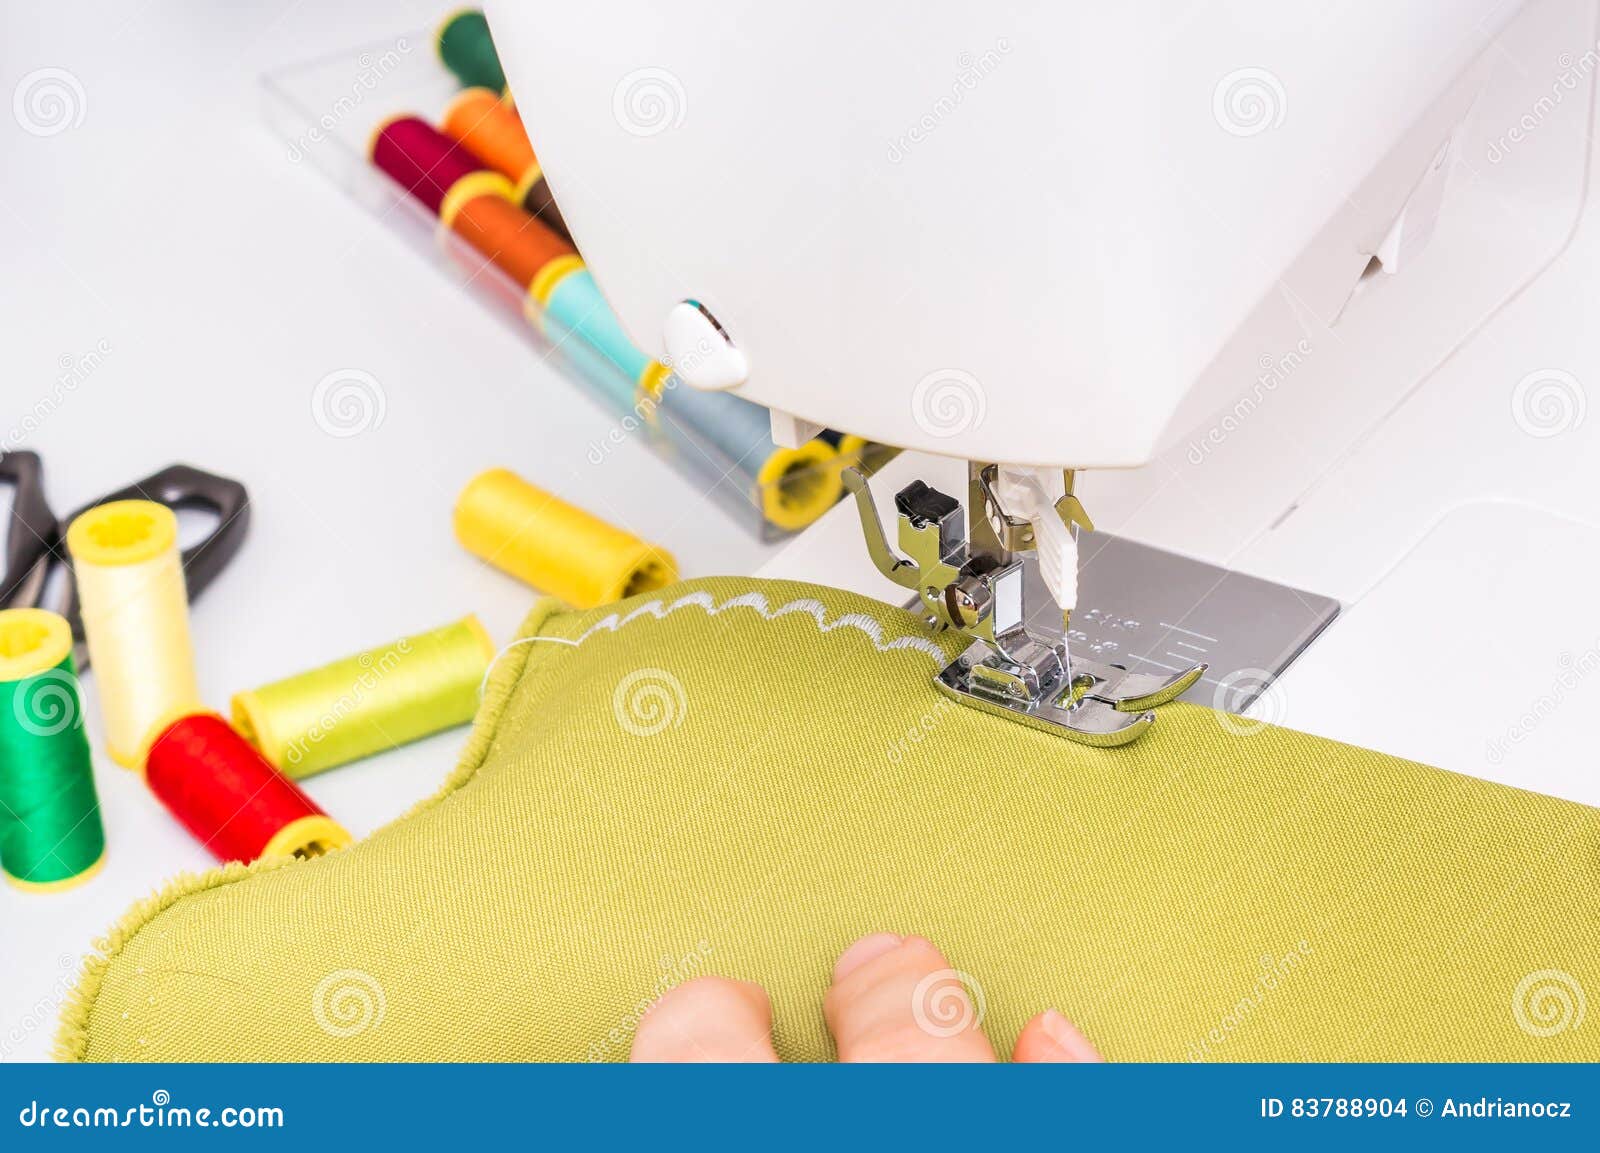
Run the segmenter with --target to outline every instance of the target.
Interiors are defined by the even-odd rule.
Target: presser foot
[[[854,494],[870,558],[884,576],[914,593],[932,628],[960,630],[972,639],[967,648],[934,678],[940,691],[963,704],[1094,747],[1112,747],[1131,743],[1149,730],[1155,718],[1151,709],[1175,699],[1198,681],[1207,668],[1201,663],[1166,676],[1132,672],[1114,664],[1072,659],[1067,648],[1066,619],[1041,570],[1035,524],[1012,514],[995,482],[1002,477],[996,465],[970,464],[969,507],[917,480],[900,490],[895,499],[901,555],[889,543],[864,473],[856,467],[843,471],[843,483]],[[1073,538],[1057,545],[1075,544],[1075,532],[1089,522],[1073,494],[1070,472],[1062,480],[1066,493],[1052,508]]]
[[[1097,662],[1073,661],[1069,675],[1064,659],[1012,661],[986,642],[978,639],[934,678],[938,689],[959,703],[1094,747],[1114,747],[1128,744],[1148,733],[1156,717],[1152,709],[1179,696],[1203,676],[1206,665],[1198,665],[1168,677],[1134,673]]]

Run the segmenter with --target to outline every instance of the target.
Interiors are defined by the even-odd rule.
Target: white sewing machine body
[[[1077,489],[1102,530],[1341,600],[1346,610],[1254,707],[1271,720],[1480,775],[1600,804],[1600,782],[1583,770],[1586,720],[1600,696],[1600,613],[1591,590],[1600,565],[1600,462],[1584,386],[1600,379],[1600,343],[1589,333],[1600,297],[1600,241],[1588,219],[1598,29],[1594,0],[1538,0],[1525,4],[1422,2],[1340,8],[1261,1],[1200,8],[936,5],[900,10],[625,4],[624,11],[491,4],[490,19],[533,141],[576,238],[632,336],[695,383],[729,388],[791,416],[946,457],[1078,467],[1143,466],[1084,474]],[[867,561],[853,510],[839,508],[767,569],[904,600]],[[874,487],[919,477],[952,492],[966,466],[908,453]],[[708,311],[738,354],[730,358],[679,307],[692,299]],[[1218,631],[1198,604],[1190,626]]]

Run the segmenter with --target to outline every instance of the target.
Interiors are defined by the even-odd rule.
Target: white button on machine
[[[747,359],[707,310],[698,301],[679,302],[669,313],[664,329],[665,360],[678,376],[694,387],[703,390],[723,390],[743,384],[749,376]]]

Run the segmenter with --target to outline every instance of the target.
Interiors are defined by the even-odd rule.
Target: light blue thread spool
[[[703,391],[674,378],[662,392],[659,405],[663,420],[694,436],[710,447],[724,471],[733,471],[744,477],[753,478],[777,449],[770,436],[770,417],[767,409],[728,393]]]
[[[622,409],[631,409],[636,401],[636,385],[653,361],[630,341],[588,270],[579,268],[558,281],[544,306],[543,329],[552,342],[567,344],[580,340],[611,364],[616,371],[592,374],[611,400]]]

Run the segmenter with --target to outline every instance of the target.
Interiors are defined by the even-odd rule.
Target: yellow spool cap
[[[496,468],[480,473],[463,489],[454,509],[454,528],[461,545],[485,561],[576,608],[587,609],[667,586],[678,579],[677,564],[670,554],[525,481],[509,470]]]
[[[36,882],[24,880],[7,873],[3,873],[5,880],[14,888],[24,892],[39,894],[55,893],[76,888],[84,884],[102,872],[106,861],[106,854],[103,850],[101,854],[88,868],[72,876],[46,882]]]
[[[641,374],[637,387],[642,394],[654,400],[659,401],[665,389],[665,385],[672,372],[670,367],[660,361],[652,361]]]
[[[461,177],[446,192],[441,201],[439,215],[441,238],[448,234],[459,211],[468,202],[481,196],[493,195],[510,200],[515,190],[509,179],[500,173],[489,170],[478,170]]]
[[[314,857],[348,846],[353,838],[339,823],[324,815],[310,815],[291,822],[272,836],[261,852],[260,857],[287,856]]]
[[[543,266],[530,283],[525,309],[530,319],[541,320],[544,308],[558,283],[568,275],[585,268],[584,260],[576,255],[567,255],[550,261]]]
[[[73,560],[87,642],[97,678],[109,753],[116,762],[131,769],[141,767],[140,750],[154,725],[188,707],[199,707],[199,696],[189,632],[186,589],[178,546],[178,519],[168,507],[152,501],[130,500],[102,504],[81,514],[69,527],[65,540]]]
[[[776,527],[787,530],[797,530],[811,524],[836,503],[843,489],[840,469],[832,467],[837,455],[832,447],[820,439],[814,439],[796,449],[779,449],[764,462],[756,477],[764,518]]]
[[[516,183],[514,190],[514,197],[518,204],[524,203],[532,189],[543,177],[542,167],[536,160],[528,166]]]
[[[0,611],[0,682],[19,681],[54,668],[72,651],[72,638],[70,626],[64,618],[53,612],[36,608],[20,608]]]
[[[172,510],[159,503],[143,500],[122,500],[97,506],[85,512],[72,522],[67,534],[67,544],[75,563],[103,567],[118,567],[142,564],[175,547],[178,533],[177,519]]]

